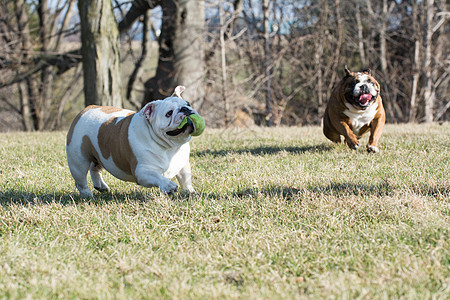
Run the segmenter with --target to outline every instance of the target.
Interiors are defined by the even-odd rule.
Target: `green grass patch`
[[[334,145],[326,140],[319,127],[236,130],[209,130],[192,141],[191,161],[196,195],[179,193],[171,197],[161,194],[157,188],[147,189],[103,174],[112,191],[108,194],[94,193],[93,199],[80,199],[68,169],[65,154],[65,132],[0,134],[0,298],[173,298],[184,299],[239,298],[250,299],[347,298],[384,299],[388,298],[445,299],[450,292],[449,200],[450,196],[450,124],[435,125],[388,125],[381,140],[380,154],[367,154],[365,150],[351,151],[344,145]]]

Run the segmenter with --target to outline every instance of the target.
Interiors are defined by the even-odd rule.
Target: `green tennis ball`
[[[188,121],[189,120],[190,121],[187,116],[182,120],[182,121],[177,128],[181,129]]]
[[[205,129],[205,122],[203,118],[199,115],[195,114],[191,114],[193,115],[188,116],[189,118],[192,122],[194,126],[194,132],[191,134],[194,136],[198,136],[202,134]]]
[[[194,130],[191,134],[193,136],[198,136],[202,134],[205,128],[205,122],[203,118],[199,115],[193,114],[192,115],[186,116],[182,121],[178,127],[179,128],[181,129],[185,124],[193,124]]]

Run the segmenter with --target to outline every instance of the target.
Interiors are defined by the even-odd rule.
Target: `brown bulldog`
[[[375,153],[379,151],[377,144],[382,133],[385,122],[385,114],[380,93],[380,85],[371,75],[370,68],[357,73],[352,72],[345,66],[345,76],[333,89],[323,117],[323,132],[328,139],[336,143],[341,143],[341,135],[343,135],[348,146],[352,149],[356,150],[359,146],[359,138],[364,134],[370,130],[370,137],[366,148],[369,153]]]

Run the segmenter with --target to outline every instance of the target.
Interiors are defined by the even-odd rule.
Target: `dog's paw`
[[[171,194],[177,191],[178,187],[178,185],[172,181],[167,179],[162,183],[161,183],[159,187],[160,187],[161,191],[166,194]]]
[[[94,186],[95,189],[101,193],[108,193],[110,191],[109,188],[110,187],[96,187]]]
[[[79,191],[80,193],[80,197],[83,198],[90,198],[94,196],[90,190],[87,185],[81,185],[77,183],[75,183],[75,185]]]
[[[93,195],[91,191],[89,190],[85,191],[80,192],[80,197],[84,199],[91,198],[93,197]]]
[[[346,142],[350,149],[357,150],[359,147],[359,143],[356,139],[354,140],[350,139],[346,139]]]
[[[190,185],[185,187],[184,186],[183,191],[187,191],[186,192],[195,194],[197,193],[195,189],[194,189],[192,185]]]
[[[379,151],[378,147],[370,145],[367,145],[366,148],[368,153],[378,153]]]

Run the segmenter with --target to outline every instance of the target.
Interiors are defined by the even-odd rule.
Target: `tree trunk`
[[[420,44],[418,40],[416,40],[415,43],[414,59],[413,68],[413,77],[410,102],[409,122],[413,123],[414,121],[415,123],[416,107],[416,99],[417,91],[419,76],[419,70],[418,68],[420,63],[419,60],[419,50]]]
[[[420,40],[419,42],[420,34],[420,28],[419,23],[417,19],[418,11],[417,3],[413,3],[412,12],[412,18],[415,40],[414,59],[412,67],[413,78],[411,92],[410,105],[409,118],[408,122],[415,122],[416,118],[416,98],[419,79],[419,75],[420,75],[419,71],[420,61],[419,55],[420,49]]]
[[[24,127],[29,131],[41,129],[40,124],[42,124],[40,110],[40,106],[38,96],[39,92],[38,87],[33,76],[29,76],[25,81],[26,87],[26,94],[22,93],[21,103],[26,107],[21,110],[24,120],[24,124],[28,124],[33,123],[32,127],[28,126]],[[18,31],[22,49],[20,49],[22,54],[21,59],[21,63],[27,63],[30,59],[30,54],[32,51],[32,46],[29,25],[29,19],[26,10],[26,5],[24,0],[18,0],[14,2],[17,24],[17,31]]]
[[[41,79],[39,91],[39,102],[41,105],[41,121],[40,119],[39,129],[43,129],[49,119],[50,115],[50,111],[51,101],[53,96],[53,92],[52,85],[54,77],[53,67],[49,66],[44,66],[41,71]],[[40,34],[41,54],[45,56],[49,54],[50,36],[52,35],[48,21],[48,15],[47,0],[39,0],[38,11],[40,27]]]
[[[323,106],[324,108],[323,91],[323,84],[322,59],[324,47],[324,34],[325,22],[328,18],[328,5],[327,1],[321,2],[321,6],[317,30],[317,37],[315,43],[316,50],[314,56],[315,67],[315,71],[317,78],[317,87],[316,92],[317,90],[318,111],[318,115],[322,116],[324,111]]]
[[[361,19],[361,11],[359,1],[356,6],[356,16],[358,31],[358,45],[361,63],[361,64],[363,68],[367,67],[366,61],[364,44],[363,27]]]
[[[439,121],[442,116],[444,116],[450,107],[449,87],[450,77],[449,79],[450,68],[448,68],[448,56],[449,52],[448,50],[449,44],[448,46],[447,30],[445,25],[447,20],[450,16],[449,6],[448,1],[437,1],[437,11],[435,11],[435,15],[440,16],[440,20],[436,22],[435,26],[433,28],[433,32],[435,43],[433,56],[435,63],[432,74],[435,99],[442,99],[445,101],[438,101],[435,104],[433,122]],[[443,94],[445,96],[438,97]],[[442,91],[440,94],[438,90]],[[447,115],[447,121],[449,116]]]
[[[334,54],[331,58],[333,59],[323,73],[323,78],[330,78],[328,86],[325,90],[325,99],[330,99],[332,89],[338,75],[337,71],[339,64],[343,38],[343,32],[342,19],[340,13],[340,0],[335,0],[335,16],[336,24],[337,38],[335,37],[332,39],[337,40],[333,50]],[[319,110],[321,117],[325,110],[325,106],[322,106],[321,110]],[[331,75],[328,74],[331,73]]]
[[[31,114],[30,109],[30,104],[27,93],[23,87],[23,84],[19,82],[17,85],[19,94],[20,102],[20,110],[22,118],[22,121],[25,131],[32,131],[33,129]]]
[[[227,72],[226,59],[225,36],[225,30],[224,17],[223,5],[222,1],[219,1],[219,9],[220,29],[220,33],[219,31],[220,37],[219,36],[220,41],[221,57],[222,83],[222,96],[223,100],[224,118],[224,125],[228,127],[229,121],[229,107],[227,99]]]
[[[381,67],[383,75],[387,77],[387,56],[386,35],[387,27],[388,9],[388,5],[387,0],[383,0],[382,11],[382,17],[380,31],[380,57]]]
[[[379,31],[380,39],[380,47],[379,51],[382,76],[385,78],[385,83],[382,85],[383,95],[383,101],[387,107],[387,115],[388,119],[395,120],[397,119],[394,106],[392,102],[394,98],[390,97],[391,93],[390,86],[386,82],[390,82],[391,83],[396,82],[391,80],[390,81],[391,77],[388,71],[388,64],[387,41],[387,24],[390,14],[394,8],[395,2],[391,2],[391,6],[388,8],[388,0],[383,0],[382,7],[381,23]],[[397,110],[398,113],[402,113],[401,111]]]
[[[80,14],[83,64],[85,105],[107,105],[121,107],[122,105],[119,50],[117,24],[114,17],[112,8],[111,1],[107,0],[78,0],[78,6]]]
[[[263,15],[264,37],[263,35],[264,45],[264,51],[265,71],[266,89],[265,93],[266,97],[266,110],[267,126],[270,127],[275,125],[278,121],[278,109],[277,105],[274,100],[272,94],[272,86],[271,88],[272,80],[271,60],[270,45],[269,18],[269,0],[263,0],[262,5]]]
[[[426,24],[425,29],[426,31],[424,45],[425,43],[425,57],[424,61],[425,79],[426,82],[424,95],[425,105],[425,122],[430,124],[433,120],[434,99],[435,97],[433,89],[432,72],[431,60],[432,60],[431,54],[433,27],[432,20],[433,22],[434,10],[433,6],[434,4],[434,0],[426,0]]]
[[[177,85],[182,85],[186,86],[186,90],[182,95],[198,109],[203,103],[205,94],[204,89],[204,28],[205,20],[203,0],[166,0],[161,3],[163,14],[161,33],[159,37],[159,57],[156,75],[145,83],[145,89],[144,104],[149,101],[161,99],[171,95]]]

